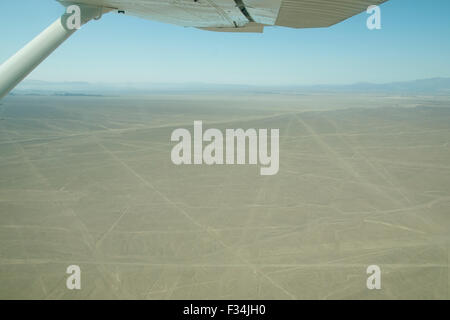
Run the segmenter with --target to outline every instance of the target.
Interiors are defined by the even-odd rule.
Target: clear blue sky
[[[95,21],[85,26],[63,45],[30,75],[29,79],[53,81],[130,82],[182,83],[187,82],[279,85],[290,84],[341,84],[365,81],[380,83],[434,77],[450,77],[450,0],[390,0],[382,6],[382,31],[369,31],[366,27],[367,14],[363,13],[331,28],[319,29],[291,29],[279,27],[266,28],[265,34],[233,34],[217,33],[169,25],[113,13],[107,14],[99,21]],[[54,0],[0,0],[0,62],[4,61],[55,20],[63,12],[63,7]]]

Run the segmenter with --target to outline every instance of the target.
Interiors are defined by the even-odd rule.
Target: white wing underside
[[[100,5],[117,9],[123,11],[127,14],[157,21],[188,27],[206,27],[227,28],[243,27],[250,22],[237,6],[235,0],[200,0],[196,1],[192,0],[89,0],[69,1],[63,0],[59,2],[74,2],[95,5]],[[270,25],[274,25],[276,19],[281,5],[281,0],[244,0],[246,8],[256,23]]]
[[[344,20],[365,10],[369,5],[380,4],[388,0],[196,0],[70,0],[58,0],[63,3],[80,3],[113,8],[131,15],[162,22],[188,27],[204,28],[208,30],[232,32],[240,31],[249,32],[262,32],[263,27],[276,25],[297,28],[324,27],[330,26]],[[243,5],[247,15],[242,9]]]

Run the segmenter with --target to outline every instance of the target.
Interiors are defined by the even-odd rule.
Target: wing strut
[[[65,13],[50,26],[4,63],[0,67],[0,99],[6,95],[30,73],[57,48],[77,30],[76,28],[70,28],[67,20],[73,18],[73,13]],[[80,9],[80,26],[93,19],[97,19],[101,17],[103,13],[113,10],[108,8],[83,5],[77,5]]]

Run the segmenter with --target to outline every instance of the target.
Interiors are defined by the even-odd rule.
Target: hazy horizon
[[[142,83],[120,82],[114,83],[100,82],[92,83],[87,81],[77,82],[64,81],[60,82],[51,82],[40,80],[24,80],[10,95],[21,95],[38,94],[49,95],[58,94],[121,95],[137,95],[161,92],[180,92],[187,93],[210,92],[268,93],[298,94],[305,93],[374,93],[399,94],[421,94],[450,95],[450,78],[435,77],[437,78],[421,79],[410,81],[383,83],[375,83],[363,82],[348,84],[296,85],[282,85],[276,86],[272,85],[228,84],[221,84],[194,82],[182,83]]]

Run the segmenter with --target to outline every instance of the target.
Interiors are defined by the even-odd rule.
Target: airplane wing
[[[78,0],[77,2],[89,5],[109,7],[126,14],[156,21],[187,27],[210,28],[244,28],[248,23],[267,25],[274,25],[281,5],[281,0]],[[58,0],[62,3],[71,3],[74,1],[68,0]]]
[[[310,28],[329,27],[364,11],[371,5],[380,5],[388,0],[283,0],[276,20],[275,25],[296,28]]]
[[[188,27],[196,27],[214,31],[235,32],[261,32],[264,26],[281,26],[295,28],[309,28],[328,27],[364,11],[371,5],[378,5],[388,0],[79,0],[75,2],[97,6],[101,6],[113,8],[126,14],[157,21]],[[73,3],[73,0],[58,0],[62,3]]]
[[[68,8],[75,6],[82,12],[81,20],[83,24],[93,19],[100,19],[103,13],[112,11],[187,27],[194,27],[212,31],[231,32],[262,32],[265,26],[279,26],[295,28],[307,28],[328,27],[366,10],[368,6],[380,4],[388,0],[57,0],[63,5]],[[0,99],[7,94],[60,45],[77,30],[68,27],[67,20],[72,18],[67,11],[50,26],[12,57],[0,66]]]

